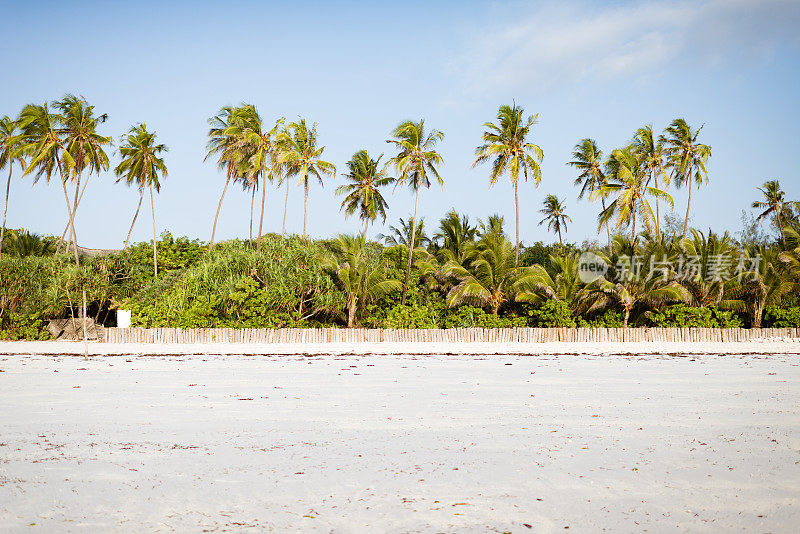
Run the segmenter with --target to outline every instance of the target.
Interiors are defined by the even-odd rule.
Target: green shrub
[[[764,318],[764,323],[770,327],[779,328],[800,328],[800,307],[769,306],[765,309]]]
[[[674,327],[727,328],[737,328],[742,326],[742,321],[737,315],[729,311],[720,310],[715,307],[692,307],[685,304],[678,304],[654,311],[647,315],[650,323],[655,327]]]
[[[496,328],[523,327],[527,326],[527,321],[524,317],[520,317],[512,314],[500,315],[493,315],[480,308],[464,305],[448,310],[442,322],[442,328],[468,328],[472,327],[487,328]]]
[[[592,319],[586,319],[582,317],[578,319],[578,326],[586,328],[622,328],[624,325],[624,320],[623,315],[620,311],[614,310],[607,310],[601,315]]]
[[[426,306],[410,305],[396,305],[387,312],[384,322],[384,327],[398,329],[425,329],[438,328],[438,316],[432,309]]]
[[[533,309],[529,312],[531,316],[533,326],[540,327],[576,327],[576,321],[567,303],[561,300],[552,299],[548,300],[537,309]]]

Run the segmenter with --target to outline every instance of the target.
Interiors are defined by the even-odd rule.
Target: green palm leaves
[[[0,170],[4,169],[8,166],[8,175],[3,215],[2,228],[0,231],[0,258],[2,258],[3,242],[5,235],[7,210],[10,191],[11,180],[14,162],[18,164],[23,171],[24,169],[24,161],[21,156],[21,137],[19,134],[17,121],[13,120],[10,117],[6,116],[0,119]]]
[[[800,202],[786,201],[784,192],[781,188],[778,180],[772,180],[764,183],[762,188],[757,188],[763,195],[763,200],[753,202],[752,207],[763,211],[758,215],[757,220],[762,220],[772,215],[775,225],[778,227],[784,247],[787,243],[785,228],[787,216],[790,207],[800,207]]]
[[[666,158],[666,167],[670,169],[678,187],[686,185],[689,193],[687,203],[686,215],[683,228],[682,237],[686,237],[692,194],[692,182],[700,185],[708,180],[706,164],[711,155],[711,148],[707,145],[698,142],[698,138],[703,126],[695,130],[691,128],[683,118],[678,118],[673,121],[659,140],[663,145]]]
[[[380,192],[381,188],[390,184],[394,179],[387,174],[385,169],[378,169],[382,154],[376,160],[370,157],[366,150],[359,150],[346,165],[349,172],[342,174],[350,183],[340,186],[336,190],[336,195],[345,195],[340,208],[345,211],[347,217],[357,212],[364,225],[363,234],[365,238],[369,223],[374,221],[380,215],[385,222],[387,202]]]
[[[580,188],[578,200],[588,193],[590,199],[597,199],[591,195],[596,191],[600,190],[606,183],[606,179],[603,169],[602,153],[595,140],[587,138],[582,140],[574,147],[572,155],[573,159],[566,164],[580,171],[578,176],[573,183]],[[611,237],[608,225],[606,227],[609,246],[611,248]],[[600,196],[603,212],[606,209],[605,198]]]
[[[643,161],[643,157],[630,146],[623,149],[615,150],[606,164],[607,183],[600,189],[594,192],[592,196],[614,197],[613,201],[601,213],[598,219],[600,228],[608,224],[611,219],[615,219],[615,224],[617,228],[627,225],[631,226],[631,241],[635,240],[637,218],[648,231],[652,229],[655,216],[649,201],[649,197],[662,199],[673,205],[672,197],[664,191],[647,185],[647,176]]]
[[[290,123],[286,131],[280,135],[280,155],[278,160],[284,167],[287,176],[298,176],[304,189],[304,203],[303,238],[306,239],[306,230],[308,206],[309,180],[313,175],[323,186],[323,176],[333,176],[337,172],[334,164],[322,159],[325,146],[318,146],[317,131],[317,126],[316,122],[309,129],[304,118],[298,121]]]
[[[386,279],[385,267],[378,257],[370,253],[366,246],[366,241],[363,235],[355,236],[341,235],[331,244],[335,254],[328,261],[326,268],[333,278],[338,288],[345,294],[347,301],[347,327],[355,327],[357,316],[367,304],[384,296],[400,289],[401,285],[397,280]]]
[[[145,188],[149,189],[153,227],[153,254],[154,276],[158,277],[158,269],[156,239],[156,228],[153,190],[159,193],[161,186],[161,180],[167,177],[167,169],[161,154],[168,151],[167,145],[156,143],[156,133],[148,131],[145,124],[141,123],[130,128],[127,134],[123,136],[119,150],[122,160],[114,170],[115,174],[119,177],[117,181],[124,180],[127,185],[136,185],[140,193],[140,200],[131,226],[131,230],[138,214]],[[130,235],[129,230],[126,246]]]
[[[543,202],[543,208],[538,211],[544,215],[544,217],[539,224],[540,225],[547,223],[547,228],[556,232],[559,238],[559,243],[563,244],[561,231],[563,226],[565,233],[567,229],[567,221],[572,222],[572,220],[566,213],[566,207],[564,201],[559,200],[555,195],[548,194]]]
[[[472,167],[491,161],[490,186],[495,184],[503,174],[508,174],[514,189],[516,216],[515,261],[519,263],[519,212],[518,183],[521,176],[525,181],[530,177],[538,188],[541,178],[540,164],[543,158],[543,151],[539,146],[528,141],[528,136],[537,119],[538,114],[525,118],[523,108],[514,104],[501,106],[498,111],[496,124],[491,122],[484,123],[486,130],[482,135],[483,144],[475,149],[476,157]]]
[[[393,139],[386,140],[397,148],[398,154],[389,161],[394,166],[398,174],[396,179],[397,183],[407,183],[415,193],[415,198],[411,237],[409,247],[407,267],[401,302],[404,306],[407,293],[413,257],[413,245],[416,240],[418,206],[420,189],[424,187],[430,187],[430,174],[442,185],[443,181],[436,167],[443,164],[443,157],[435,150],[436,144],[444,138],[444,134],[436,129],[426,132],[423,119],[418,122],[408,120],[399,124],[392,132]]]

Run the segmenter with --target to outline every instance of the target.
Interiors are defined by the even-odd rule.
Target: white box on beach
[[[117,328],[130,328],[131,324],[131,310],[127,310],[117,309]]]

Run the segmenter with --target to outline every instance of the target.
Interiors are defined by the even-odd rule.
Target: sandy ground
[[[26,355],[0,356],[0,530],[5,532],[118,531],[237,532],[253,530],[343,532],[795,532],[800,521],[800,364],[798,355],[745,355],[718,356],[576,356],[572,355],[420,356],[408,355],[334,356],[120,356],[92,357]]]
[[[800,338],[791,338],[782,340],[766,340],[732,343],[700,342],[691,343],[649,342],[588,342],[508,343],[486,342],[462,343],[420,342],[416,343],[370,342],[352,343],[242,344],[230,343],[178,344],[112,343],[61,341],[29,342],[0,342],[0,354],[61,355],[69,354],[82,355],[87,351],[91,355],[216,355],[224,354],[241,355],[451,355],[474,354],[478,355],[505,354],[531,355],[546,354],[626,355],[661,354],[800,354]]]

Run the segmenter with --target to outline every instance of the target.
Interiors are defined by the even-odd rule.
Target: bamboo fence
[[[346,329],[342,328],[296,329],[254,329],[214,328],[192,329],[164,328],[107,328],[105,332],[105,343],[238,343],[242,344],[301,343],[342,343],[375,342],[410,343],[421,342],[462,343],[486,342],[499,343],[589,342],[743,342],[757,340],[794,338],[800,341],[800,328],[725,329],[717,328],[462,328],[442,329]]]

